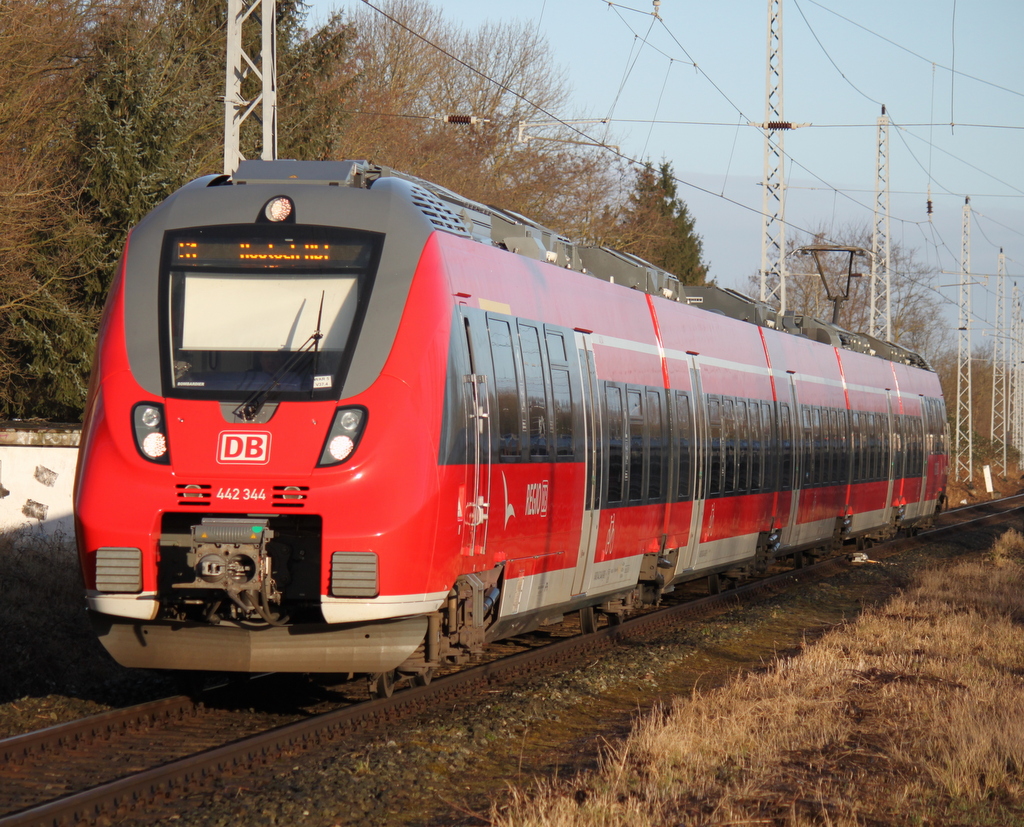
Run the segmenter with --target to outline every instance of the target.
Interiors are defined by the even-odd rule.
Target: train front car
[[[75,497],[77,534],[90,614],[106,648],[124,666],[203,670],[386,673],[409,659],[424,642],[428,621],[455,584],[454,558],[435,552],[438,441],[452,299],[437,273],[416,273],[424,246],[433,229],[427,194],[405,179],[388,178],[360,187],[366,167],[358,163],[244,162],[235,176],[202,178],[174,194],[132,231],[104,314],[83,435]]]

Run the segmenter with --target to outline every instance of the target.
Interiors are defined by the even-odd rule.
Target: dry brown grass
[[[997,497],[1012,496],[1024,490],[1024,467],[1012,462],[1002,476],[993,470],[992,477],[994,493],[990,495],[987,491],[982,466],[976,465],[970,482],[959,479],[951,472],[947,485],[946,495],[949,509],[988,500]]]
[[[924,573],[907,592],[828,635],[795,657],[777,660],[769,670],[739,678],[727,687],[680,698],[639,722],[626,742],[606,748],[600,772],[511,793],[511,801],[492,811],[493,824],[523,827],[704,824],[733,825],[1024,824],[1024,536],[1008,531],[985,559]]]
[[[73,542],[65,536],[45,536],[33,530],[0,531],[0,704],[28,696],[64,695],[116,704],[134,697],[139,690],[150,691],[147,682],[152,680],[146,672],[126,670],[117,665],[103,649],[89,625],[86,614],[84,592]]]

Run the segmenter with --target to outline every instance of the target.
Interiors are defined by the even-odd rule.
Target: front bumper
[[[251,628],[225,623],[214,626],[200,623],[134,620],[89,611],[90,620],[103,645],[117,662],[127,667],[141,668],[241,672],[297,672],[330,673],[339,672],[376,673],[392,670],[409,658],[423,641],[427,631],[426,616],[377,623],[339,626],[329,624]]]

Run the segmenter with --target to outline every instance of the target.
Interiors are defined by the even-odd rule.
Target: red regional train
[[[613,620],[687,581],[706,577],[711,587],[764,569],[778,556],[796,557],[925,526],[943,504],[947,465],[944,405],[938,379],[919,356],[897,346],[767,306],[717,287],[690,287],[644,261],[603,248],[578,246],[521,216],[474,203],[435,185],[363,162],[245,161],[234,175],[200,178],[169,197],[129,236],[100,329],[75,490],[76,530],[90,616],[105,647],[122,665],[189,670],[366,673],[378,693],[388,693],[397,674],[427,681],[437,665],[473,657],[490,641],[532,629],[576,610],[588,629],[601,612]]]

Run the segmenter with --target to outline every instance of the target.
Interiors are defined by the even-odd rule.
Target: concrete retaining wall
[[[0,427],[0,532],[20,529],[51,535],[61,532],[67,538],[73,538],[72,495],[80,432],[79,426],[29,426],[18,423],[2,423]]]

